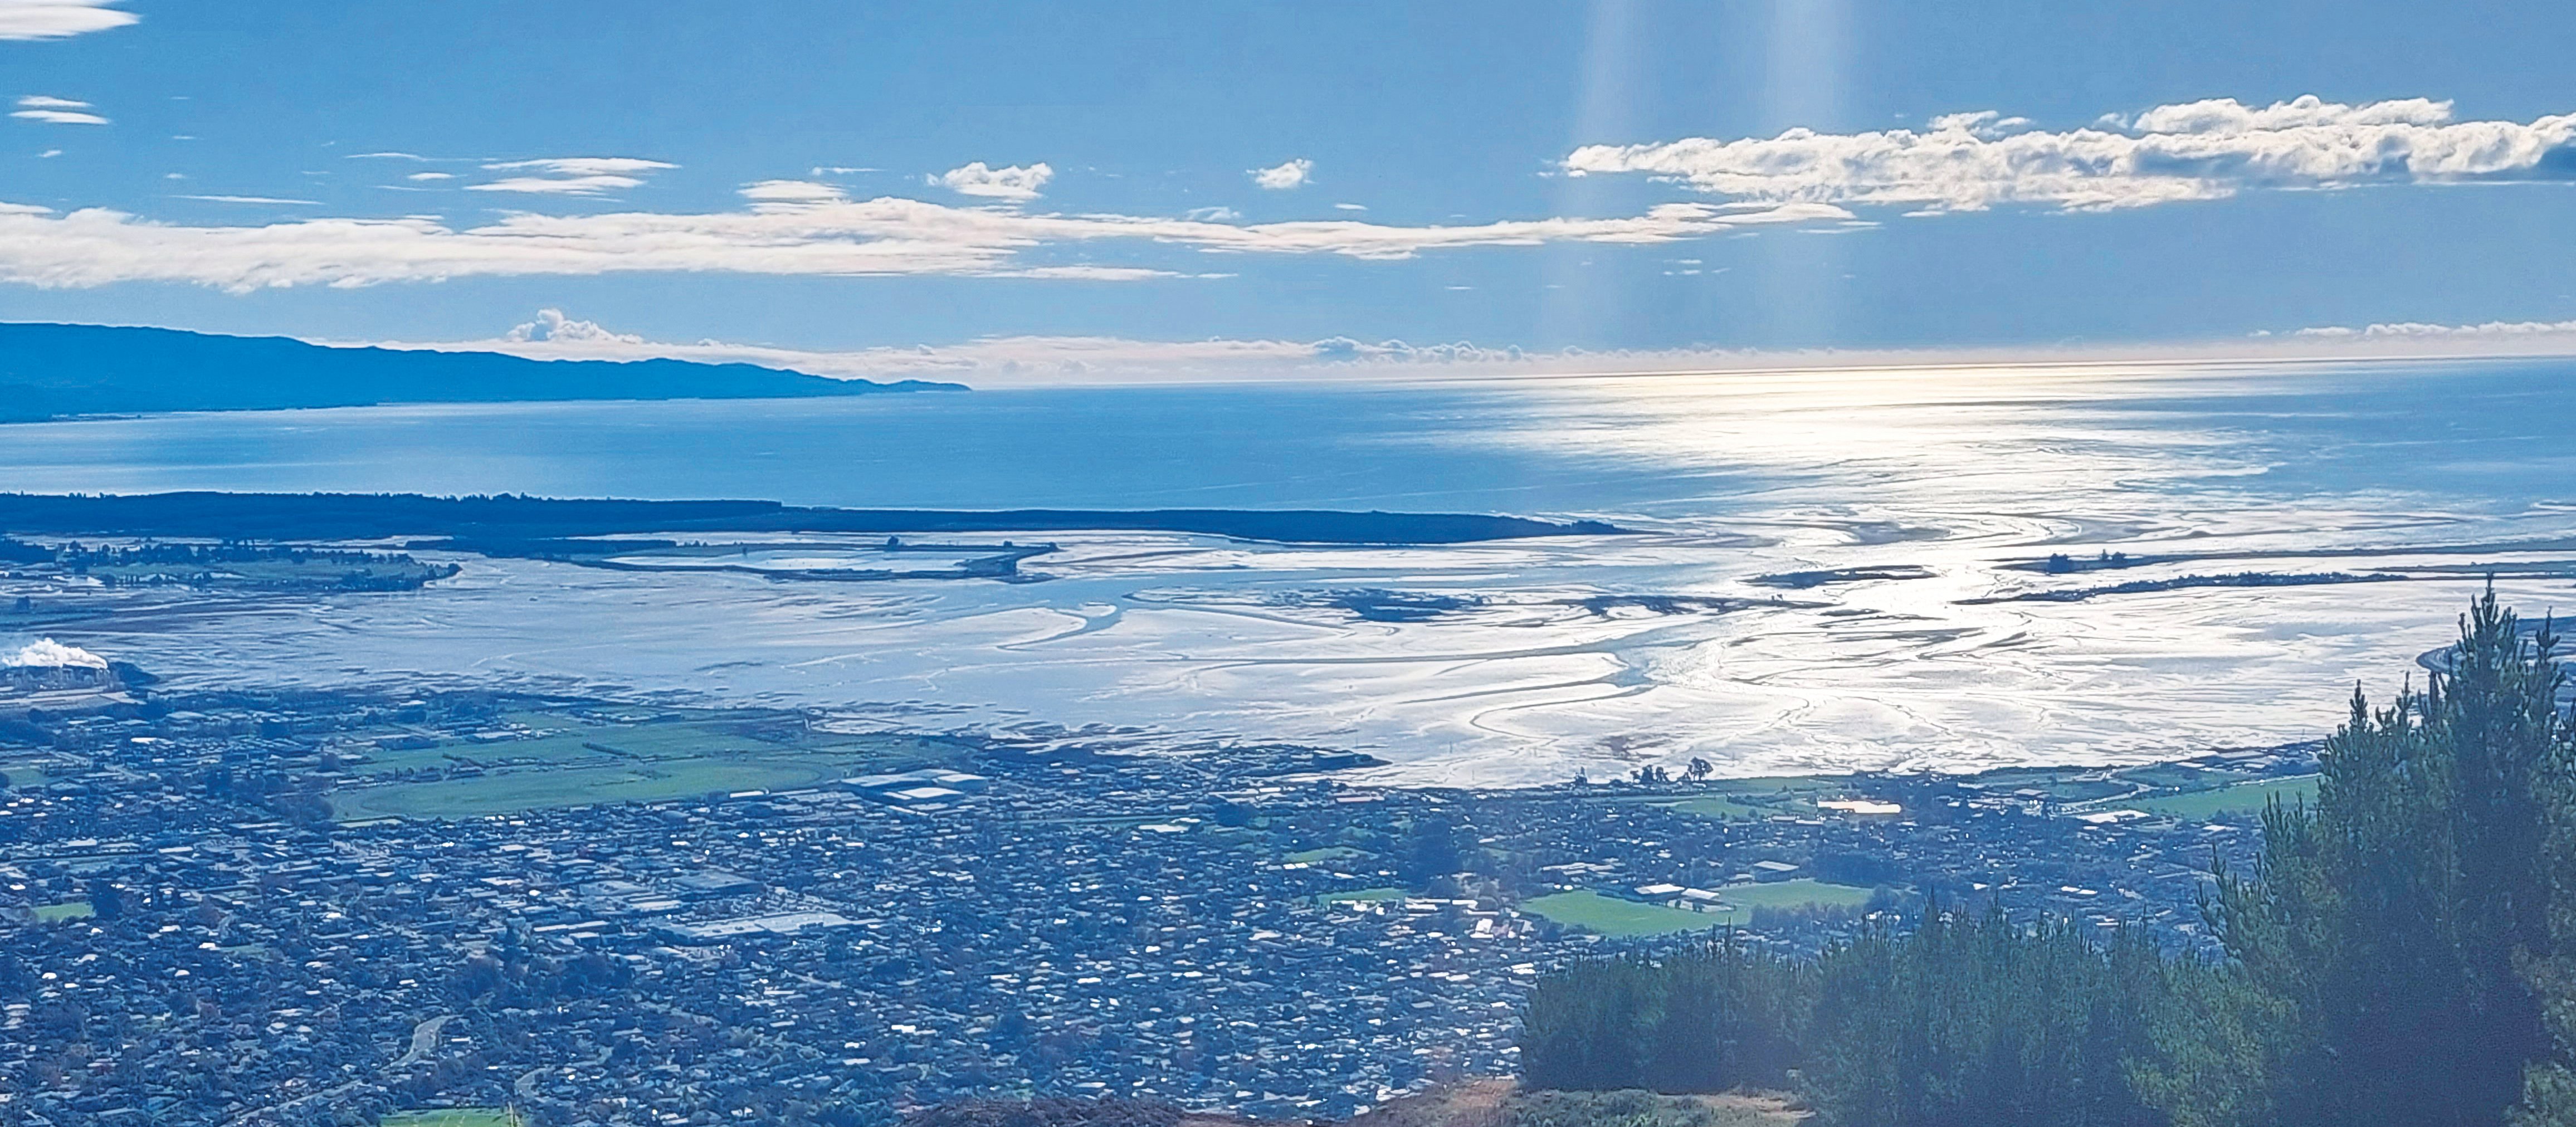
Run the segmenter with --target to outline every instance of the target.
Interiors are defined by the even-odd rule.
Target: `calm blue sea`
[[[1741,512],[1759,490],[1789,484],[1869,488],[1886,475],[1947,474],[1980,449],[2004,472],[2017,454],[2155,458],[2155,485],[2246,490],[2289,497],[2409,492],[2485,508],[2576,496],[2566,422],[2576,415],[2576,368],[2529,363],[2497,366],[2207,370],[2077,369],[2035,373],[1935,371],[1813,378],[1659,377],[1379,388],[1288,386],[1014,390],[822,400],[469,405],[195,414],[0,426],[0,488],[42,492],[135,492],[182,489],[484,493],[671,498],[733,497],[870,507],[1313,507],[1713,516]]]

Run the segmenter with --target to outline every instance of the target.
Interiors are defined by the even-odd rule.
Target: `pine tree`
[[[2510,1127],[2576,1127],[2576,752],[2562,742],[2557,760],[2546,770],[2548,831],[2542,854],[2552,900],[2548,914],[2549,953],[2526,955],[2522,970],[2539,998],[2545,1022],[2553,1034],[2552,1053],[2526,1070],[2522,1101],[2509,1118]]]
[[[2220,872],[2209,912],[2232,965],[2181,991],[2158,1036],[2159,1058],[2141,1079],[2179,1125],[2262,1123],[2410,1127],[2493,1127],[2524,1093],[2526,1065],[2546,1055],[2550,1043],[2531,969],[2551,948],[2552,866],[2542,850],[2563,800],[2569,730],[2555,703],[2563,679],[2547,624],[2530,636],[2489,590],[2465,617],[2446,674],[2376,710],[2356,691],[2349,716],[2321,756],[2318,804],[2268,810],[2264,854],[2250,877]]]

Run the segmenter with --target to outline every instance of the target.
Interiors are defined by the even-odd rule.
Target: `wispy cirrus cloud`
[[[192,283],[236,291],[312,285],[343,287],[475,277],[578,276],[652,272],[822,276],[957,275],[1114,281],[1173,276],[1183,272],[1145,261],[1047,261],[1049,251],[1110,252],[1167,247],[1217,254],[1326,255],[1387,261],[1439,250],[1568,242],[1651,244],[1768,226],[1846,221],[1850,213],[1828,204],[1740,205],[1670,203],[1630,217],[1515,220],[1451,226],[1397,226],[1342,219],[1243,224],[1202,219],[1094,214],[1032,214],[1010,208],[960,207],[897,197],[854,200],[832,185],[785,179],[746,187],[747,208],[709,213],[616,212],[566,216],[512,214],[483,226],[453,227],[432,218],[318,218],[253,226],[194,226],[155,222],[101,207],[58,214],[41,206],[0,204],[0,281],[65,289],[144,281]]]
[[[16,110],[9,115],[14,118],[52,124],[79,125],[111,125],[110,119],[89,112],[45,109]]]
[[[54,124],[106,125],[111,123],[109,119],[94,112],[95,107],[88,102],[43,95],[29,95],[16,99],[15,104],[18,108],[9,115],[14,118]]]
[[[642,175],[679,167],[674,164],[638,158],[549,158],[485,163],[483,170],[525,173],[466,186],[468,190],[480,191],[581,196],[593,196],[642,186]]]
[[[1054,175],[1053,169],[1045,162],[991,169],[979,160],[927,179],[934,186],[940,186],[963,195],[1017,201],[1033,200],[1040,195],[1040,190]]]
[[[1310,180],[1314,162],[1305,158],[1295,158],[1272,167],[1250,170],[1248,174],[1257,187],[1267,190],[1279,191],[1292,190],[1302,186]]]
[[[126,26],[138,22],[140,16],[108,6],[114,0],[0,0],[0,41],[54,40]]]
[[[320,201],[304,199],[261,196],[206,194],[183,194],[173,197],[196,201],[236,204],[318,206]]]
[[[2305,96],[2259,108],[2223,98],[2155,107],[2131,118],[2107,117],[2092,127],[2056,132],[1989,112],[1936,117],[1926,129],[1833,134],[1795,128],[1773,138],[1687,139],[1652,144],[1583,146],[1563,160],[1571,175],[1641,174],[1744,200],[1894,206],[1929,212],[1971,211],[2004,204],[2038,204],[2076,212],[2222,198],[2247,190],[2576,178],[2576,114],[2539,117],[2530,123],[2455,120],[2451,103],[2417,98],[2344,105]]]

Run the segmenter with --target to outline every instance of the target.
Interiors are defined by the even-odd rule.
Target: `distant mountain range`
[[[631,361],[535,360],[495,353],[319,346],[287,338],[223,336],[165,329],[0,322],[0,422],[34,421],[65,416],[180,411],[252,410],[424,403],[828,397],[903,391],[964,390],[962,385],[907,380],[893,383],[832,379],[743,364],[709,364],[667,359]]]

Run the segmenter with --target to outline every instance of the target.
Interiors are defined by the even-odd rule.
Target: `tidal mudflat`
[[[2467,593],[2492,575],[2508,601],[2538,612],[2562,601],[2576,572],[2576,469],[2553,428],[2576,404],[2559,366],[2106,368],[1592,379],[1486,386],[1055,391],[848,401],[380,408],[0,426],[0,465],[25,490],[358,489],[775,500],[882,508],[1215,506],[1473,512],[1609,521],[1634,533],[1417,547],[1304,546],[1167,532],[1049,531],[1059,550],[1022,563],[1039,582],[796,583],[752,574],[605,571],[539,560],[422,554],[464,570],[415,593],[221,594],[11,580],[1,595],[62,613],[50,634],[193,683],[240,684],[479,680],[860,709],[947,727],[1110,726],[1143,743],[1293,740],[1373,752],[1391,781],[1542,782],[1705,756],[1729,775],[2142,760],[2314,738],[2337,720],[2314,686],[2380,680],[2446,638]],[[834,544],[802,537],[799,564],[832,565]]]

